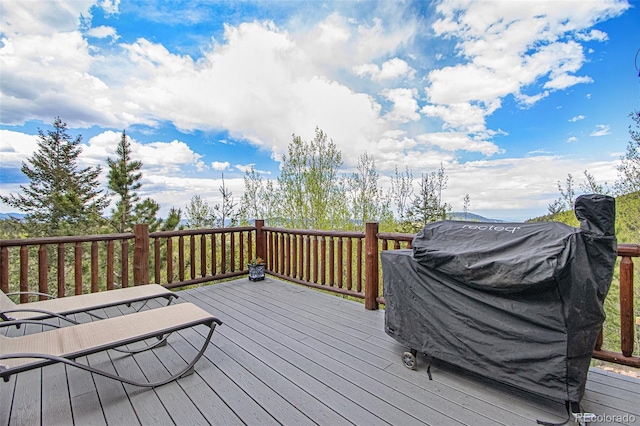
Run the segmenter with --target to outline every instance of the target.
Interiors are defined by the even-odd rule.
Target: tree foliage
[[[376,170],[374,158],[365,153],[359,157],[356,172],[351,175],[348,180],[348,190],[350,194],[351,206],[350,217],[354,219],[362,228],[366,222],[376,221],[380,222],[389,221],[391,214],[389,207],[388,197],[385,197],[378,184],[379,176]]]
[[[273,224],[274,220],[276,220],[278,200],[279,195],[277,189],[272,181],[265,182],[253,166],[245,172],[244,181],[244,191],[240,206],[240,216],[243,223],[250,223],[251,220],[262,218],[269,224]]]
[[[621,162],[617,169],[619,174],[619,179],[616,185],[619,194],[628,194],[640,191],[640,111],[633,111],[629,116],[635,124],[635,130],[632,124],[629,127],[629,132],[631,139],[628,144],[626,153],[621,158]]]
[[[0,197],[4,203],[26,213],[26,222],[31,236],[40,235],[44,236],[81,234],[86,233],[102,221],[101,213],[109,205],[108,196],[99,189],[98,178],[102,168],[97,167],[78,168],[78,158],[82,150],[80,134],[74,140],[68,132],[67,124],[58,117],[53,121],[53,130],[46,133],[39,129],[38,150],[24,162],[21,169],[30,181],[27,186],[21,186],[23,194]]]
[[[448,179],[443,168],[442,164],[439,169],[429,174],[423,174],[418,192],[413,200],[408,212],[408,216],[414,228],[414,232],[425,226],[426,224],[441,220],[445,220],[451,211],[451,206],[442,200],[442,193],[446,187]]]
[[[342,164],[341,154],[332,140],[328,140],[327,135],[320,129],[316,127],[314,140],[307,143],[294,134],[292,141],[289,145],[287,154],[283,156],[281,173],[278,179],[281,215],[285,226],[302,229],[339,229],[345,217],[345,198],[344,189],[338,171]]]
[[[202,199],[199,195],[194,195],[185,209],[185,220],[186,218],[188,228],[209,228],[214,227],[215,221],[214,213],[212,208],[207,201]]]
[[[132,231],[134,223],[134,208],[139,199],[137,191],[141,186],[140,180],[142,176],[140,172],[142,165],[141,161],[131,159],[131,148],[126,136],[126,131],[123,130],[121,139],[116,149],[117,157],[116,159],[107,158],[107,163],[109,167],[108,178],[108,188],[119,198],[111,212],[111,222],[116,231],[121,233]]]
[[[236,210],[237,202],[234,200],[232,192],[225,186],[224,174],[222,174],[222,183],[219,189],[220,193],[222,196],[222,202],[214,205],[213,209],[214,223],[216,227],[226,227],[228,221],[230,226],[237,226],[239,216]]]
[[[399,173],[397,166],[396,166],[394,175],[391,180],[390,198],[396,210],[398,217],[398,222],[397,231],[404,232],[412,232],[413,227],[410,222],[409,215],[409,211],[413,198],[414,191],[413,186],[413,175],[407,166],[404,173]]]

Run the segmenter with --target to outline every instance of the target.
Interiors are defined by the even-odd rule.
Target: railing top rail
[[[327,236],[335,237],[358,238],[364,238],[365,234],[364,232],[350,231],[339,231],[317,230],[307,230],[291,229],[275,227],[271,227],[263,226],[262,229],[266,231],[284,233],[298,235],[304,235]]]
[[[0,239],[0,247],[23,246],[47,244],[72,243],[81,242],[106,241],[115,240],[121,240],[132,239],[136,236],[132,233],[121,233],[117,234],[101,234],[93,235],[71,236],[46,237],[17,239]]]
[[[415,234],[398,233],[382,232],[377,234],[377,238],[385,240],[408,241],[412,241],[415,236]]]
[[[619,244],[618,245],[618,256],[640,257],[640,244],[621,243]]]
[[[237,227],[215,228],[208,228],[186,229],[182,230],[162,231],[157,231],[149,233],[149,237],[152,238],[173,237],[176,236],[188,236],[206,234],[217,234],[222,233],[241,232],[254,231],[256,228],[253,226],[246,226],[244,227]]]

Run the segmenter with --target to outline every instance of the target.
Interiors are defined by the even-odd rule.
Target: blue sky
[[[617,178],[616,166],[628,143],[629,113],[640,106],[640,80],[634,58],[640,46],[640,2],[612,1],[374,1],[144,1],[110,0],[88,1],[0,0],[0,194],[18,193],[26,181],[19,166],[36,149],[37,129],[48,130],[57,115],[68,124],[72,135],[82,134],[84,144],[81,165],[106,165],[106,157],[115,158],[115,147],[124,128],[130,136],[134,155],[144,163],[142,195],[159,201],[164,215],[172,207],[183,208],[196,193],[213,205],[220,200],[221,173],[237,201],[242,196],[244,171],[252,166],[267,179],[277,179],[281,159],[294,133],[310,141],[317,126],[324,130],[342,152],[344,173],[352,173],[364,152],[374,159],[383,189],[396,169],[413,171],[416,188],[420,175],[443,166],[449,179],[443,200],[462,211],[465,194],[469,194],[471,212],[494,218],[518,221],[547,213],[547,206],[558,197],[557,183],[572,173],[578,188],[585,170],[610,186]],[[14,210],[0,204],[0,213]],[[101,179],[106,189],[106,169]]]

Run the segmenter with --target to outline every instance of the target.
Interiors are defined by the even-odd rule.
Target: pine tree
[[[131,160],[131,148],[126,136],[126,131],[123,130],[121,139],[116,150],[118,157],[114,160],[107,158],[107,163],[109,167],[108,180],[108,188],[116,195],[120,197],[112,211],[111,218],[111,222],[117,232],[121,233],[133,230],[133,211],[135,204],[139,201],[139,197],[136,191],[141,187],[140,179],[142,175],[139,171],[142,166],[142,162]]]
[[[101,172],[100,166],[79,169],[77,163],[78,158],[82,150],[80,134],[74,140],[68,133],[67,125],[58,116],[53,123],[53,130],[46,133],[39,129],[38,150],[23,163],[21,170],[31,180],[27,186],[21,186],[23,194],[0,197],[4,203],[26,213],[27,230],[30,236],[47,236],[81,234],[88,233],[90,228],[96,225],[102,220],[101,213],[109,205],[108,196],[98,189],[99,185],[98,178]]]
[[[445,174],[442,164],[438,171],[422,175],[419,191],[413,201],[408,213],[409,218],[413,224],[414,228],[414,232],[418,230],[429,223],[441,220],[445,220],[451,211],[451,206],[447,203],[442,203],[442,193],[446,186],[448,178]]]

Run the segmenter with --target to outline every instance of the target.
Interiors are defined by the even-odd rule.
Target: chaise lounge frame
[[[147,284],[144,285],[100,292],[57,298],[50,295],[34,292],[22,292],[8,293],[0,292],[0,327],[6,327],[10,321],[21,320],[40,320],[52,318],[58,318],[73,324],[80,324],[67,316],[80,313],[85,313],[98,319],[104,319],[91,311],[119,305],[125,305],[129,307],[135,302],[144,302],[135,311],[139,311],[150,299],[163,298],[167,300],[167,305],[171,304],[172,300],[178,297],[175,293],[158,284]],[[8,296],[21,294],[29,294],[49,297],[51,299],[21,304],[16,304]],[[14,325],[20,326],[20,322]]]
[[[0,376],[6,383],[15,374],[57,363],[62,363],[122,382],[141,387],[153,387],[160,386],[192,373],[195,365],[204,353],[213,335],[216,325],[223,324],[219,319],[191,303],[181,303],[159,308],[82,324],[54,329],[38,333],[12,337],[7,337],[0,334]],[[209,327],[209,332],[202,347],[192,361],[182,370],[166,379],[156,382],[139,382],[77,362],[78,358],[155,338],[164,341],[170,333],[200,325]],[[136,350],[126,350],[131,353],[137,353],[149,350],[159,346],[155,344]],[[24,321],[8,321],[14,325]]]

